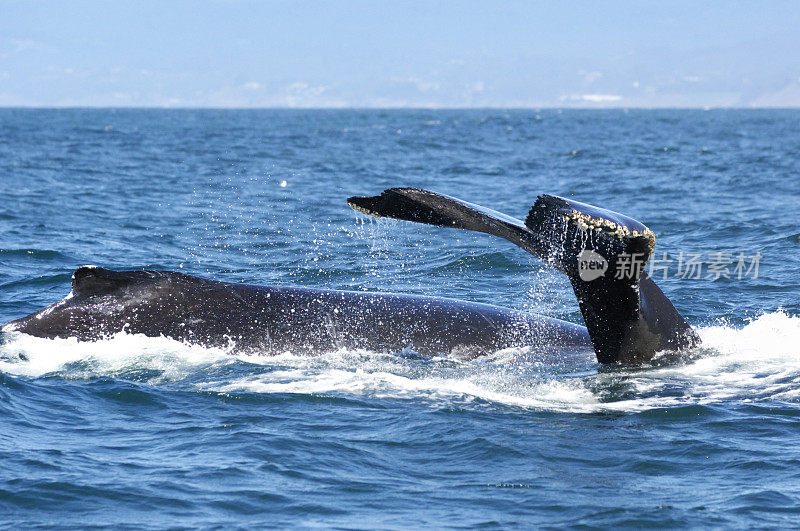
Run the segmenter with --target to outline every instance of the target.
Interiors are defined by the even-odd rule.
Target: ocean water
[[[571,359],[545,364],[512,349],[472,361],[346,350],[305,357],[288,352],[276,357],[245,355],[126,334],[93,344],[0,333],[0,523],[5,527],[233,528],[254,526],[359,528],[568,526],[573,527],[797,526],[800,508],[800,110],[530,111],[370,111],[62,110],[1,109],[0,114],[0,323],[23,316],[66,296],[72,270],[85,263],[120,269],[163,268],[227,281],[430,294],[497,304],[582,322],[568,282],[511,244],[488,236],[392,221],[365,219],[345,206],[346,197],[403,185],[429,188],[523,218],[539,193],[548,192],[620,211],[647,223],[657,233],[656,255],[666,267],[652,276],[699,332],[705,343],[677,364],[656,362],[643,368],[615,368]],[[685,272],[690,255],[705,266],[698,278]],[[715,279],[711,262],[729,266]],[[736,269],[740,255],[750,271]]]

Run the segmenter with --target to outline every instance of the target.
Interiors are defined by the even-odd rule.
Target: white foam
[[[782,399],[788,396],[795,396],[800,387],[800,317],[788,315],[782,312],[762,315],[739,330],[725,325],[711,326],[699,330],[705,348],[714,349],[711,353],[687,365],[653,371],[653,377],[684,378],[691,386],[694,394],[708,401],[720,400],[735,397],[741,399],[756,399],[763,398]]]
[[[568,409],[575,407],[591,410],[596,400],[578,379],[536,379],[533,368],[522,369],[517,366],[476,361],[466,362],[445,358],[426,360],[359,351],[340,350],[321,357],[303,358],[286,355],[278,359],[264,358],[248,361],[266,364],[279,363],[283,369],[246,376],[229,381],[211,381],[200,385],[203,389],[226,393],[282,393],[362,395],[379,398],[416,399],[423,398],[436,403],[456,400],[472,402],[477,399],[517,406]]]
[[[155,338],[121,332],[106,340],[91,342],[80,342],[73,338],[63,339],[44,339],[12,331],[4,344],[0,345],[0,371],[10,374],[36,377],[57,372],[68,378],[85,378],[108,375],[114,375],[127,370],[151,369],[161,373],[158,381],[180,379],[188,373],[222,360],[229,360],[228,349],[215,349],[187,345],[168,338]]]
[[[192,377],[191,388],[224,393],[286,393],[356,395],[395,399],[422,399],[436,404],[452,402],[471,403],[478,401],[527,408],[572,412],[635,411],[689,404],[706,404],[727,401],[800,400],[800,318],[779,312],[761,316],[741,328],[719,325],[699,329],[704,344],[694,361],[656,368],[597,371],[595,366],[568,358],[558,366],[528,359],[511,349],[493,357],[464,362],[448,358],[423,359],[358,350],[342,350],[315,357],[286,354],[277,356],[231,355],[229,349],[213,349],[190,346],[165,338],[152,338],[121,333],[108,340],[89,343],[68,339],[47,340],[11,332],[0,347],[0,370],[6,373],[34,377],[56,372],[67,378],[85,378],[107,375],[116,376],[132,370],[151,369],[158,374],[149,381],[154,384]],[[214,366],[244,362],[260,369],[236,371],[237,376],[213,379],[207,369]]]

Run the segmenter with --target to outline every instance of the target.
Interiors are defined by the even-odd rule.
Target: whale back
[[[82,266],[73,273],[73,291],[64,299],[40,311],[4,325],[2,332],[14,331],[47,338],[103,339],[124,332],[152,337],[166,337],[192,344],[263,354],[287,352],[316,354],[344,348],[354,348],[385,352],[398,352],[407,348],[424,355],[448,354],[469,358],[513,346],[526,346],[541,354],[556,356],[570,352],[587,353],[591,347],[585,329],[574,324],[485,304],[416,295],[342,291],[226,283],[168,271],[115,271],[92,266]]]
[[[149,271],[115,271],[91,265],[86,265],[78,268],[73,272],[71,283],[73,296],[80,297],[89,297],[107,295],[153,280],[159,275],[155,272]]]

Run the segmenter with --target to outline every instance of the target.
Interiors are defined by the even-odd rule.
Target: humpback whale
[[[453,197],[417,188],[391,188],[376,196],[349,197],[348,205],[363,214],[481,232],[507,239],[567,275],[577,299],[586,327],[508,308],[451,299],[425,296],[226,283],[168,271],[116,271],[94,266],[80,266],[72,275],[72,290],[64,299],[26,317],[5,324],[1,330],[48,338],[73,337],[83,341],[102,339],[122,331],[210,346],[232,346],[240,350],[271,354],[288,351],[314,354],[345,347],[392,352],[411,350],[422,355],[481,356],[504,348],[523,346],[555,354],[570,349],[594,353],[601,364],[637,363],[651,359],[658,351],[687,349],[700,343],[697,335],[643,269],[656,244],[653,232],[639,222],[621,214],[557,196],[540,194],[524,221]]]

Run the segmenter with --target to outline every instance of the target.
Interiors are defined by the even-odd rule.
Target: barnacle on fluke
[[[647,238],[648,242],[649,254],[652,254],[655,246],[655,235],[652,230],[646,227],[642,230],[631,230],[623,224],[618,224],[605,218],[595,217],[585,214],[573,209],[563,215],[567,221],[576,225],[581,229],[588,230],[599,231],[621,239],[629,237],[634,238],[642,237]]]
[[[381,215],[374,211],[360,206],[352,202],[348,202],[348,206],[360,213],[376,217],[381,217]]]

